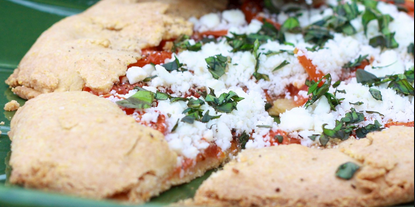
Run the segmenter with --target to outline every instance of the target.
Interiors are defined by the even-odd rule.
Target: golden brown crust
[[[163,39],[177,38],[180,34],[192,34],[192,24],[179,17],[174,17],[164,14],[169,10],[169,5],[161,2],[149,2],[139,3],[135,1],[117,0],[103,0],[83,13],[75,16],[69,17],[57,23],[48,30],[42,34],[22,60],[12,75],[5,82],[12,87],[14,92],[24,98],[33,98],[43,93],[69,91],[80,91],[86,86],[98,92],[104,93],[109,92],[114,83],[118,81],[120,76],[125,75],[128,65],[137,61],[140,57],[140,51],[144,48],[158,46]]]
[[[162,134],[152,129],[139,125],[133,118],[128,116],[114,103],[85,92],[65,92],[45,94],[29,101],[19,110],[12,121],[9,135],[12,142],[12,153],[10,164],[13,169],[10,179],[11,183],[28,187],[53,191],[97,199],[112,198],[122,195],[128,202],[143,202],[172,186],[167,180],[174,170],[177,162],[177,154],[170,150]]]
[[[254,150],[247,150],[241,153],[238,158],[225,166],[224,170],[212,175],[199,189],[193,202],[185,202],[189,205],[214,206],[385,206],[414,201],[414,128],[394,127],[379,133],[370,134],[368,138],[359,141],[351,140],[341,145],[340,149],[332,149],[324,150],[312,149],[297,145],[283,146]],[[354,178],[349,181],[341,180],[334,175],[339,166],[350,161],[361,165],[361,170],[357,172]]]
[[[170,5],[169,9],[167,12],[168,15],[177,16],[185,18],[195,17],[199,18],[200,17],[204,14],[220,11],[226,9],[226,8],[228,4],[228,0],[211,0],[207,1],[193,0],[159,0],[157,1],[162,2]],[[152,0],[133,0],[136,1],[141,2],[145,2],[154,1]]]

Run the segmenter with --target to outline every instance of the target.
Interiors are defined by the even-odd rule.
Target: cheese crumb
[[[20,104],[15,100],[13,100],[7,103],[6,104],[4,108],[5,111],[16,111],[20,108]]]

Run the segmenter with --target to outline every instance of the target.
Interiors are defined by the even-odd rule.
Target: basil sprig
[[[380,78],[379,78],[373,74],[364,70],[357,70],[356,73],[357,82],[362,84],[364,85],[373,86],[377,86],[388,83],[388,88],[394,89],[398,94],[409,96],[408,95],[414,96],[414,86],[413,88],[414,80],[414,68],[412,67],[411,69],[407,71],[403,74],[391,75]]]

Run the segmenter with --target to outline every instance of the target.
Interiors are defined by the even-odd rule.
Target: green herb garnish
[[[279,70],[290,64],[291,63],[286,60],[284,60],[280,65],[276,67],[273,71],[274,72]]]
[[[307,81],[306,84],[309,88],[308,95],[311,95],[311,97],[307,103],[305,105],[306,108],[311,106],[312,105],[324,96],[327,98],[331,108],[331,110],[336,110],[335,107],[341,104],[341,102],[345,99],[338,99],[336,98],[336,94],[329,93],[329,90],[331,86],[332,80],[332,78],[330,74],[328,74],[321,79],[317,82],[313,81]],[[322,85],[320,84],[323,83]]]
[[[354,176],[356,172],[360,169],[360,166],[356,164],[351,162],[347,162],[339,167],[336,173],[336,176],[342,179],[347,180],[351,180]]]
[[[351,62],[350,62],[347,64],[343,66],[343,68],[348,69],[350,69],[358,67],[362,65],[363,61],[369,61],[368,59],[368,55],[362,56],[361,54],[355,61]]]
[[[211,88],[211,93],[206,95],[205,96],[205,101],[211,106],[218,112],[226,113],[230,113],[234,110],[238,108],[237,107],[238,102],[242,101],[244,98],[239,97],[235,92],[231,91],[228,93],[224,93],[217,97],[216,96],[213,90]]]
[[[149,91],[141,90],[129,98],[128,99],[116,102],[119,105],[126,108],[139,109],[144,109],[151,108],[154,98],[154,93],[153,93]]]
[[[180,62],[177,57],[174,58],[176,59],[172,62],[161,65],[163,67],[168,71],[171,72],[176,71],[178,71],[183,72],[188,70],[183,68],[184,64],[180,63]]]
[[[217,55],[205,59],[208,65],[208,69],[211,74],[212,74],[213,78],[218,79],[224,75],[228,67],[228,63],[230,62],[229,58],[221,55]]]
[[[394,89],[398,94],[405,95],[410,95],[414,96],[414,87],[412,86],[414,83],[414,68],[411,68],[411,69],[407,71],[403,74],[391,75],[380,78],[379,78],[373,74],[368,72],[364,70],[357,70],[356,73],[357,82],[363,84],[363,85],[374,86],[378,86],[383,84],[388,83],[388,88]]]
[[[197,43],[192,45],[190,42],[191,37],[187,35],[183,35],[175,41],[174,42],[173,52],[174,51],[180,50],[179,51],[183,50],[196,51],[200,51],[202,48],[202,44],[201,42],[197,42]]]
[[[379,101],[383,101],[383,99],[381,91],[378,90],[373,88],[370,88],[369,90],[371,94],[374,99]]]
[[[250,138],[250,134],[249,136],[245,131],[239,138],[238,141],[241,147],[241,149],[246,149],[246,145]]]

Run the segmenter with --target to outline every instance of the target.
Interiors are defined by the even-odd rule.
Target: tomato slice
[[[216,38],[222,37],[227,35],[228,34],[228,30],[220,30],[216,31],[208,31],[197,34],[202,37],[210,36],[214,36]]]
[[[316,82],[322,79],[325,75],[324,73],[317,69],[317,68],[312,62],[312,60],[308,59],[305,55],[299,56],[301,55],[298,55],[298,59],[300,63],[308,74],[309,75],[309,79],[314,81]],[[296,48],[294,51],[295,55],[296,53],[297,55],[300,50]],[[323,82],[322,84],[324,84]]]

